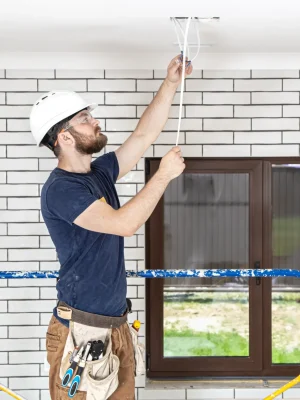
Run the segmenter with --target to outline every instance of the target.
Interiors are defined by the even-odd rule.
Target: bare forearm
[[[145,223],[152,213],[163,194],[170,180],[164,176],[158,171],[139,193],[132,199],[128,202],[120,209],[118,211],[120,214],[120,218],[124,219],[132,235]]]
[[[149,146],[155,141],[163,129],[168,119],[169,112],[176,92],[177,86],[176,84],[172,83],[165,79],[160,88],[158,92],[150,104],[144,112],[136,128],[135,133],[139,135],[143,135]]]

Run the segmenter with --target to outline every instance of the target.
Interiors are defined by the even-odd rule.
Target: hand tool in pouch
[[[102,340],[96,340],[98,341],[93,341],[91,347],[90,354],[92,357],[92,361],[98,360],[99,359],[101,354],[103,353],[104,349],[104,344]]]
[[[84,346],[81,346],[79,350],[75,356],[73,360],[71,365],[66,372],[62,380],[62,386],[65,387],[67,386],[71,379],[75,371],[77,365],[80,360],[81,357],[84,349]]]
[[[72,398],[75,395],[78,388],[80,384],[81,375],[85,367],[87,357],[89,353],[91,346],[92,342],[88,342],[85,349],[84,354],[80,360],[78,364],[76,375],[73,379],[68,393],[68,396]]]

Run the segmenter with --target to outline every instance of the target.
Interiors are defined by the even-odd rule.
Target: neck
[[[65,170],[69,172],[82,173],[86,173],[90,171],[91,170],[90,166],[92,158],[92,155],[82,155],[77,153],[77,154],[68,155],[68,157],[64,157],[58,161],[58,168]]]

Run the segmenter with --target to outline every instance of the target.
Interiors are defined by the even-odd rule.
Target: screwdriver
[[[68,393],[68,396],[72,398],[75,395],[78,388],[80,384],[81,376],[82,373],[85,367],[87,357],[89,353],[91,346],[92,342],[88,342],[85,349],[84,354],[80,360],[78,364],[76,375],[73,379]]]
[[[84,349],[84,346],[81,346],[78,352],[75,356],[70,367],[69,367],[64,376],[62,382],[62,386],[65,387],[67,386],[71,379],[73,375],[77,365],[80,359]]]

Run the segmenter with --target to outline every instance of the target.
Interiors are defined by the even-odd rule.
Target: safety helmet
[[[90,111],[96,108],[99,104],[88,104],[81,96],[74,92],[68,91],[52,91],[46,94],[45,94],[38,99],[33,106],[30,116],[30,125],[31,131],[36,142],[37,146],[41,146],[41,142],[48,131],[56,124],[66,118],[86,108]]]

